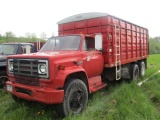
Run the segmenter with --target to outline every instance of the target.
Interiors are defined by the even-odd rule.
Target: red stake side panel
[[[103,47],[104,51],[103,53],[105,65],[107,67],[111,67],[115,66],[116,60],[116,54],[120,54],[120,58],[121,64],[125,64],[131,62],[143,59],[148,57],[148,31],[147,29],[131,23],[116,17],[106,14],[106,15],[98,17],[78,20],[61,23],[58,23],[58,29],[59,35],[70,34],[90,34],[101,33],[103,36]],[[120,47],[120,51],[115,49],[117,44],[118,46],[118,43]],[[81,15],[83,18],[83,14],[78,14]],[[75,17],[77,17],[76,14]],[[116,41],[121,41],[119,42]]]

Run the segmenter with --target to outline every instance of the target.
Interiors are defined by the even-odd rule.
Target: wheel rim
[[[142,77],[145,73],[145,70],[143,66],[141,70],[143,71],[141,71],[142,75]]]
[[[83,100],[83,91],[81,90],[76,90],[72,93],[69,103],[71,111],[75,112],[79,110],[82,106]]]
[[[144,62],[141,67],[141,75],[144,76],[145,74],[145,69]]]

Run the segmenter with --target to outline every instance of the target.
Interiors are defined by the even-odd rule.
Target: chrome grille
[[[13,69],[14,67],[13,72],[14,75],[26,76],[29,77],[27,76],[32,77],[38,77],[38,60],[36,59],[14,59],[13,62]]]
[[[15,77],[15,82],[22,84],[33,86],[39,86],[38,70],[38,60],[36,59],[14,59],[13,62],[13,73]]]

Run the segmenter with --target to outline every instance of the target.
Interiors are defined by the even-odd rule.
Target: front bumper
[[[11,81],[7,81],[9,82],[6,82],[6,88],[7,92],[8,92],[18,97],[19,98],[25,99],[31,101],[35,101],[47,104],[58,104],[63,102],[64,94],[64,90],[60,90],[48,88],[43,88],[32,86],[26,86],[21,84],[13,83]]]

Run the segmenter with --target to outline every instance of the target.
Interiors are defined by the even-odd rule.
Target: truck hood
[[[48,65],[49,69],[50,79],[55,79],[56,75],[58,72],[58,66],[62,65],[66,67],[64,68],[68,68],[78,66],[74,63],[77,61],[82,61],[82,55],[81,51],[44,51],[42,52],[33,53],[27,54],[15,55],[9,56],[6,58],[13,59],[36,59],[40,60],[47,59],[49,62],[49,67]]]
[[[45,56],[49,56],[55,58],[57,58],[58,56],[58,58],[62,56],[64,57],[65,56],[71,56],[77,53],[79,51],[47,51],[43,52],[38,52],[32,55],[35,55],[42,56],[40,55]]]
[[[16,55],[8,56],[8,58],[34,58],[32,59],[37,58],[54,58],[54,59],[62,57],[64,58],[65,57],[72,56],[80,52],[78,51],[42,51],[44,52],[40,52],[27,54]]]

